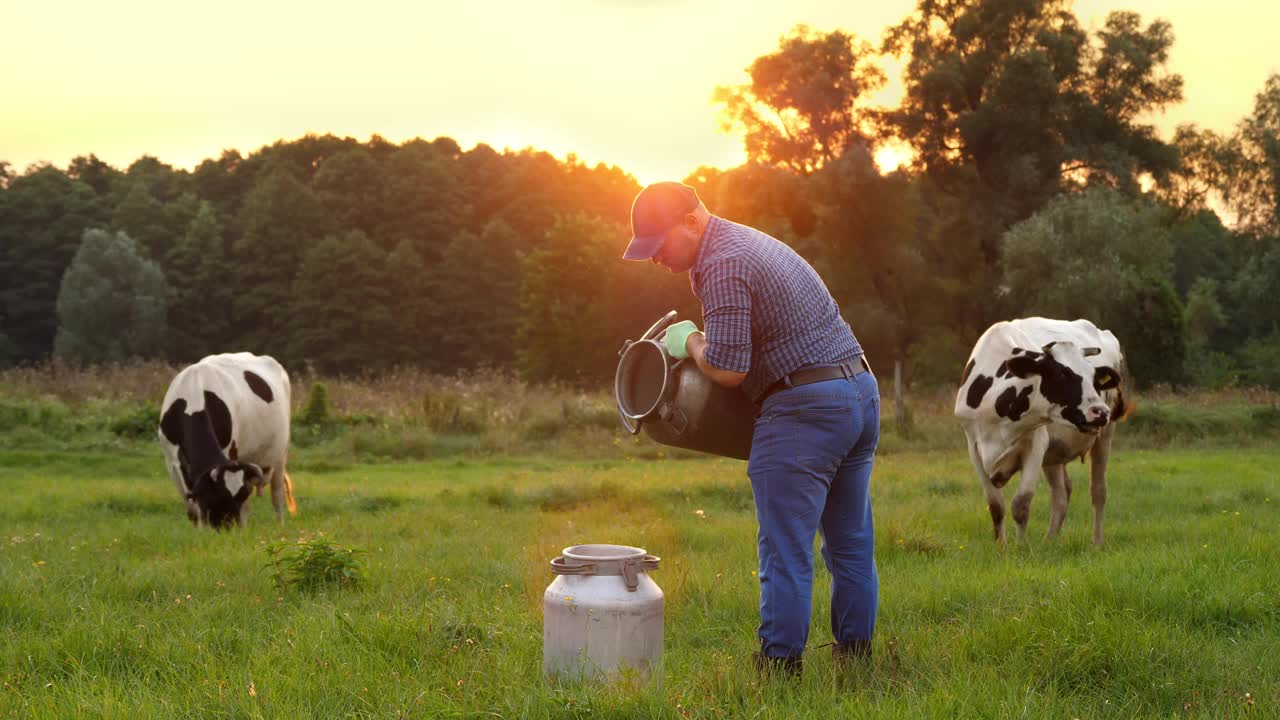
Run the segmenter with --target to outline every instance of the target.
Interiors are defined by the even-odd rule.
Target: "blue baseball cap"
[[[693,187],[676,182],[660,182],[646,186],[637,195],[631,208],[631,224],[633,236],[623,256],[624,259],[641,261],[651,259],[661,248],[665,235],[669,230],[679,224],[684,216],[698,207],[701,201]]]

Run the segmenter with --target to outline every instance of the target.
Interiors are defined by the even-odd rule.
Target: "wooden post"
[[[900,430],[905,430],[905,409],[902,388],[902,362],[899,358],[894,360],[894,391],[895,415],[897,426]]]

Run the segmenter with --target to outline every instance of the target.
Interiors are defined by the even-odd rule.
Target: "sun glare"
[[[910,148],[897,144],[885,144],[874,152],[874,160],[881,172],[887,174],[911,162],[913,154]]]

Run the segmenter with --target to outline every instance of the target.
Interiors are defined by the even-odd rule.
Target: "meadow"
[[[295,376],[295,447],[291,460],[300,513],[277,527],[265,497],[256,499],[248,528],[235,533],[193,531],[162,468],[153,424],[168,367],[82,373],[53,367],[0,375],[0,717],[41,718],[827,717],[1244,718],[1280,716],[1280,411],[1267,393],[1150,394],[1120,432],[1112,466],[1105,547],[1092,547],[1085,466],[1072,466],[1077,489],[1061,538],[1047,541],[1048,491],[1040,485],[1026,542],[999,548],[992,541],[985,501],[946,409],[946,392],[911,396],[909,424],[889,421],[873,482],[881,603],[874,659],[842,673],[829,662],[826,571],[817,570],[813,628],[801,682],[761,682],[750,668],[757,618],[754,511],[744,463],[677,452],[618,434],[607,395],[570,388],[531,387],[503,377],[335,379]],[[562,547],[583,542],[632,543],[664,558],[653,577],[666,593],[666,644],[661,682],[630,678],[603,687],[548,681],[541,676],[541,596],[552,579],[547,563]],[[308,590],[273,583],[270,551],[326,543],[356,550],[363,583]]]

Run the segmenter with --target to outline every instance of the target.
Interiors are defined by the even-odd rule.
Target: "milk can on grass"
[[[590,544],[564,548],[562,556],[551,560],[551,570],[557,576],[545,592],[543,606],[544,632],[544,673],[571,679],[606,678],[632,670],[646,678],[659,667],[663,648],[664,597],[662,591],[647,573],[658,568],[660,558],[647,554],[644,549],[622,545]]]

